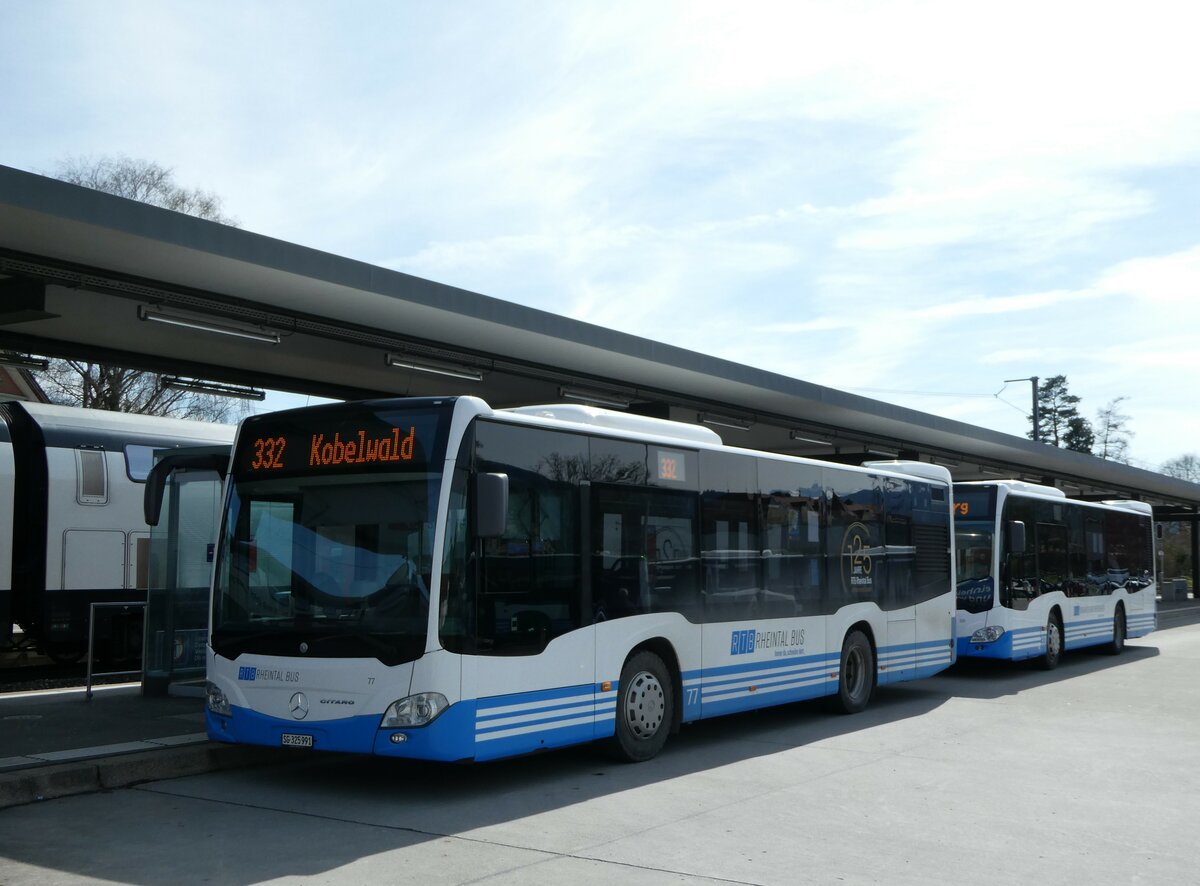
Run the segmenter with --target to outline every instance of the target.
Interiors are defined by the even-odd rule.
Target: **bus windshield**
[[[319,414],[305,416],[303,428],[289,421],[287,413],[267,417],[269,425],[249,419],[243,429],[234,456],[231,488],[218,556],[213,602],[212,643],[215,653],[231,659],[246,652],[324,657],[372,657],[390,665],[415,660],[424,650],[431,584],[433,540],[442,474],[427,468],[444,464],[446,412],[407,410],[403,416],[366,411],[347,421],[341,413],[335,426],[324,425]]]
[[[972,522],[959,519],[956,523],[955,534],[958,608],[970,612],[981,612],[992,608],[994,594],[995,578],[992,574],[994,531],[992,523]]]

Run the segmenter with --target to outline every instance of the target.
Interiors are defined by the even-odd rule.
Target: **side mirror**
[[[507,522],[509,490],[509,479],[506,473],[484,473],[476,475],[475,524],[478,537],[498,537],[504,534]]]
[[[1008,553],[1017,555],[1026,553],[1026,541],[1025,524],[1021,521],[1010,521],[1005,524],[1006,538],[1006,545]]]

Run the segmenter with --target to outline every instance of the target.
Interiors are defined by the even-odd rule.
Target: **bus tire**
[[[1061,618],[1056,610],[1052,610],[1046,625],[1046,649],[1036,660],[1037,668],[1044,670],[1052,670],[1057,667],[1061,659],[1064,643],[1063,628]]]
[[[1114,613],[1113,634],[1112,641],[1104,648],[1110,655],[1120,655],[1125,647],[1126,631],[1126,623],[1125,612],[1122,604],[1118,604]]]
[[[849,632],[844,640],[840,658],[838,690],[831,700],[835,711],[846,714],[858,713],[865,709],[872,695],[875,683],[875,657],[870,641],[862,631],[857,629]]]
[[[675,702],[674,685],[669,670],[660,657],[652,652],[643,650],[631,656],[622,669],[617,695],[615,735],[609,744],[610,753],[617,759],[626,762],[644,762],[656,756],[664,746],[673,723]]]

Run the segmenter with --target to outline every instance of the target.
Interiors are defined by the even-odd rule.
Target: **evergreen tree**
[[[1063,448],[1073,451],[1092,454],[1095,441],[1095,435],[1088,420],[1079,416],[1074,416],[1068,420],[1066,431],[1063,436]]]
[[[1081,398],[1069,393],[1066,375],[1059,375],[1043,380],[1038,389],[1038,406],[1040,421],[1040,439],[1057,447],[1090,453],[1095,439],[1090,422],[1079,415],[1078,404]],[[1033,439],[1032,429],[1028,436]]]

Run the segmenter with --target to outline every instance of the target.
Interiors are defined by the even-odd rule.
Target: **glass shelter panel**
[[[165,489],[159,524],[152,529],[150,540],[144,669],[144,691],[148,694],[164,694],[172,685],[204,678],[208,625],[208,604],[214,549],[221,514],[223,477],[213,470],[177,470],[172,473]]]

